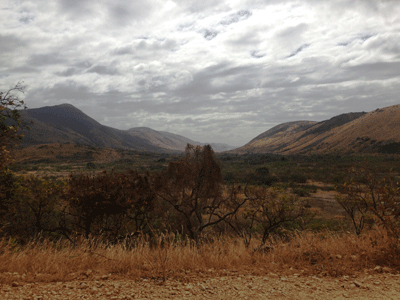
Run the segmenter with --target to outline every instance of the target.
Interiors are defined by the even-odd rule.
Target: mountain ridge
[[[360,153],[387,153],[386,149],[394,149],[388,152],[400,154],[396,149],[400,148],[400,105],[395,105],[375,110],[369,113],[361,112],[354,112],[338,115],[324,121],[319,122],[309,121],[299,121],[283,123],[276,126],[259,135],[244,146],[230,151],[233,153],[266,153],[289,154],[308,154],[341,153],[345,154]]]
[[[33,122],[30,130],[23,130],[24,137],[21,145],[25,146],[41,144],[60,143],[64,143],[71,142],[90,146],[127,149],[140,151],[163,152],[168,152],[183,151],[188,143],[196,145],[204,145],[204,143],[197,142],[182,136],[167,132],[158,131],[145,127],[138,127],[125,130],[117,129],[103,125],[94,119],[90,117],[77,108],[70,104],[62,104],[53,106],[47,106],[39,108],[29,109],[21,111],[22,119],[27,123]],[[234,147],[222,144],[212,144],[214,151],[218,152],[220,148],[226,150]]]

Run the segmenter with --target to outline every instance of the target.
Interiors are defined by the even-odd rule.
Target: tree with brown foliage
[[[170,205],[177,213],[180,217],[184,231],[183,234],[187,234],[191,240],[198,241],[201,234],[206,228],[217,224],[236,213],[241,206],[248,200],[238,198],[238,188],[233,187],[226,193],[223,192],[223,183],[220,164],[216,158],[211,146],[207,145],[202,147],[188,144],[186,148],[184,156],[176,162],[171,162],[166,171],[157,175],[154,181],[155,190],[158,197]]]
[[[71,174],[68,180],[68,191],[65,196],[68,204],[67,206],[68,214],[72,221],[71,227],[73,231],[86,237],[93,236],[102,236],[109,240],[114,242],[130,233],[144,230],[149,224],[154,203],[155,196],[150,187],[149,181],[147,175],[141,175],[134,171],[119,174],[114,172],[104,172],[96,175],[78,174]]]

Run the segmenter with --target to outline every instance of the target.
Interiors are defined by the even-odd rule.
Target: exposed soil
[[[145,279],[133,280],[106,275],[65,282],[37,283],[21,283],[17,280],[9,284],[0,285],[0,299],[148,299],[319,299],[400,299],[400,283],[398,274],[381,273],[377,274],[361,274],[336,278],[326,277],[305,276],[301,274],[281,275],[270,273],[263,275],[240,275],[227,272],[225,276],[217,275],[190,274],[180,279],[163,281],[156,279]],[[9,273],[10,277],[16,276]]]

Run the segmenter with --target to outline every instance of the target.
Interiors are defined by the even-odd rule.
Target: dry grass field
[[[266,252],[254,251],[254,244],[247,249],[239,239],[219,239],[212,241],[205,241],[199,245],[177,242],[174,235],[161,235],[154,243],[144,239],[137,240],[134,247],[128,247],[126,243],[115,245],[108,245],[92,240],[78,240],[73,248],[67,241],[52,243],[47,241],[33,242],[23,247],[17,246],[10,241],[2,240],[0,247],[0,298],[5,299],[54,299],[69,299],[81,297],[109,299],[158,298],[198,299],[205,297],[216,299],[228,299],[232,297],[262,299],[286,298],[297,299],[372,298],[386,297],[394,299],[400,291],[398,279],[398,261],[383,230],[376,229],[360,236],[352,234],[334,234],[327,232],[297,234],[289,241],[271,240]]]
[[[11,273],[26,274],[21,280],[28,282],[42,281],[47,282],[72,280],[87,272],[99,275],[111,274],[133,278],[155,278],[162,281],[171,278],[184,278],[188,272],[218,272],[233,271],[239,273],[261,275],[271,272],[291,274],[300,272],[304,275],[311,275],[338,277],[373,270],[377,265],[394,272],[400,264],[383,230],[376,229],[359,236],[351,234],[335,234],[327,232],[313,233],[303,233],[296,235],[289,241],[271,240],[265,250],[256,251],[255,243],[246,249],[241,240],[233,238],[205,241],[198,245],[192,243],[174,242],[175,235],[161,236],[154,243],[144,239],[135,242],[133,247],[126,244],[108,245],[92,240],[79,240],[74,247],[67,241],[56,242],[34,241],[25,246],[18,246],[9,241],[2,240],[0,258],[2,262],[0,269],[1,273]],[[10,283],[10,278],[2,276],[1,283]]]

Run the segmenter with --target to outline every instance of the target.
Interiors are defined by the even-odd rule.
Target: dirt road
[[[42,283],[22,283],[15,281],[10,284],[0,285],[0,299],[133,299],[319,299],[400,299],[400,275],[388,274],[375,274],[371,275],[365,274],[335,278],[326,277],[322,278],[294,274],[285,276],[270,273],[262,276],[243,275],[211,276],[198,274],[177,280],[170,280],[162,281],[147,279],[132,280],[103,276],[66,282]]]

